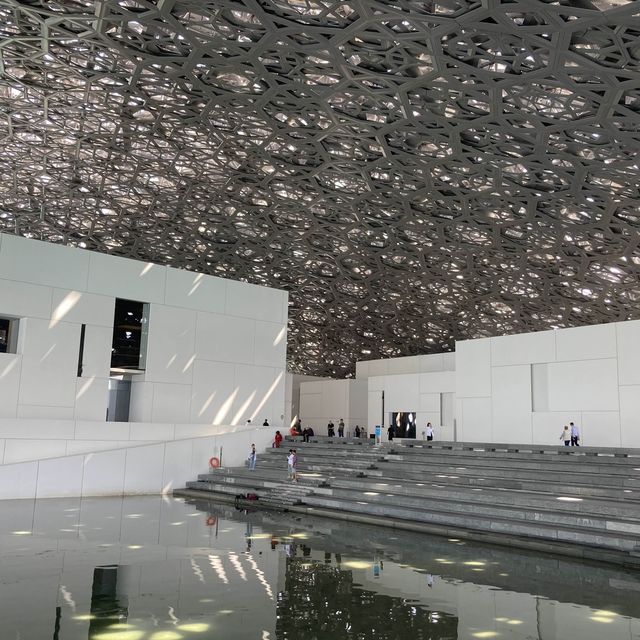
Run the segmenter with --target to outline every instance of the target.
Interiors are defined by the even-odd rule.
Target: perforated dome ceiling
[[[357,360],[447,350],[459,339],[640,317],[638,168],[640,144],[640,3],[621,0],[581,2],[426,0],[359,0],[27,1],[0,0],[0,133],[1,137],[0,230],[290,290],[289,361],[293,371],[344,376]]]

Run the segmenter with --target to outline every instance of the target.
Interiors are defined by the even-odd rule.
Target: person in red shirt
[[[277,430],[274,439],[274,447],[276,448],[280,448],[281,443],[283,439],[283,437],[280,432],[281,431]]]

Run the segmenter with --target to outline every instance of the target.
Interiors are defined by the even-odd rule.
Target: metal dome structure
[[[322,375],[348,376],[356,360],[448,350],[455,340],[640,317],[640,193],[640,2],[621,0],[377,0],[0,0],[0,134],[1,138],[0,227],[3,231],[289,290],[290,294],[289,361],[293,371]]]

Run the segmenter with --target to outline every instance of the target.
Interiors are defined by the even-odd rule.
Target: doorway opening
[[[128,422],[129,420],[131,389],[131,377],[122,375],[116,375],[109,378],[108,391],[109,389],[107,414],[106,418],[107,422]]]
[[[390,425],[394,425],[395,438],[416,438],[416,411],[410,411],[408,412],[390,412]]]

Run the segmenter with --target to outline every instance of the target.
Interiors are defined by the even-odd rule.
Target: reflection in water
[[[93,574],[90,613],[89,640],[92,640],[115,624],[121,624],[127,620],[128,612],[126,597],[118,594],[118,573],[124,569],[111,565],[112,566],[95,567]]]
[[[457,617],[430,610],[417,600],[377,593],[354,582],[354,570],[345,568],[338,553],[334,563],[327,562],[326,553],[316,558],[309,547],[303,547],[301,556],[296,553],[295,545],[291,545],[291,556],[287,558],[285,586],[278,599],[276,638],[325,638],[329,639],[354,638],[358,640],[404,638],[423,640],[456,638]]]
[[[640,640],[640,579],[637,573],[613,567],[435,537],[284,513],[238,512],[227,506],[146,497],[0,503],[0,615],[3,640],[174,640],[202,638],[274,640],[296,639],[325,640],[468,640],[487,638],[522,640]]]

